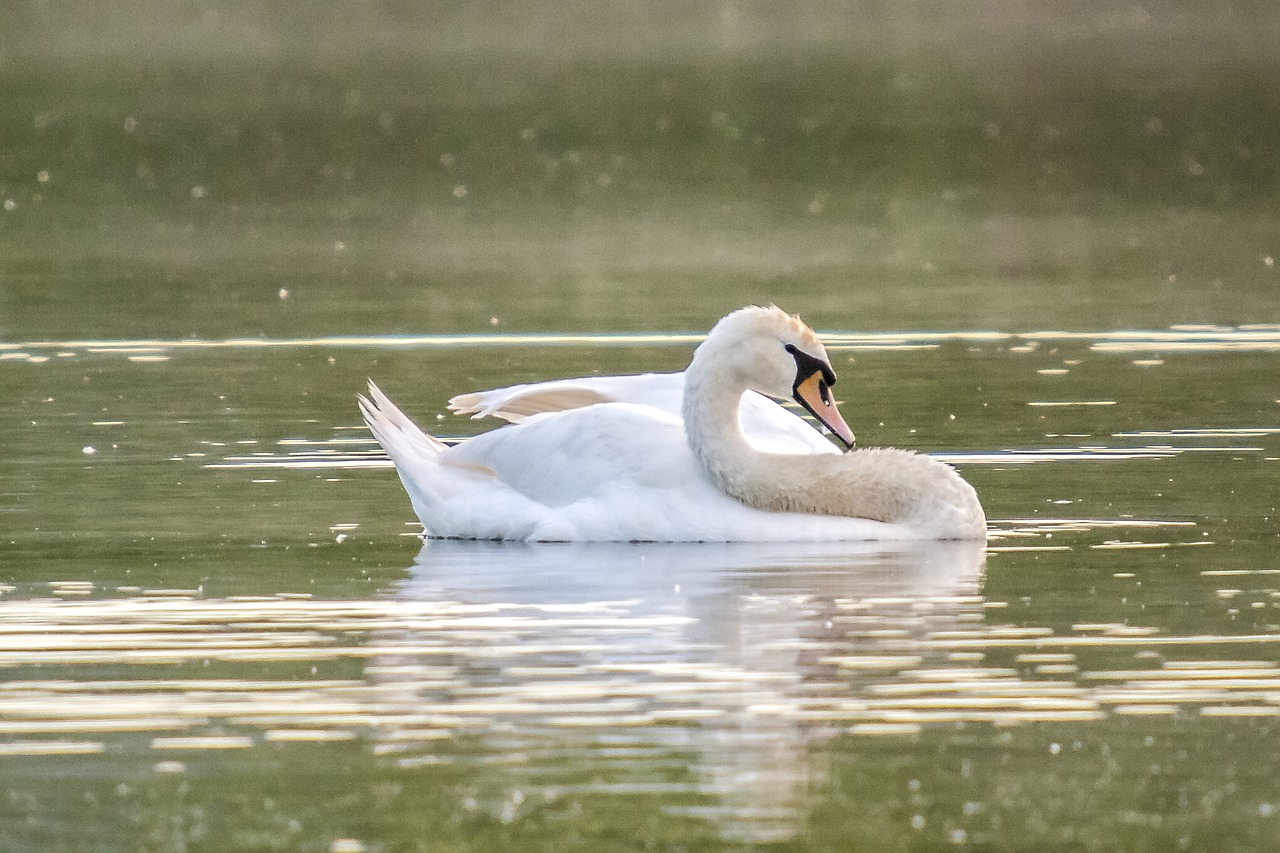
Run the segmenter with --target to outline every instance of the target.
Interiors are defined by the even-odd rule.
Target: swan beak
[[[816,371],[794,387],[794,399],[807,410],[849,449],[854,446],[855,436],[840,414],[830,394],[830,390],[821,371]]]

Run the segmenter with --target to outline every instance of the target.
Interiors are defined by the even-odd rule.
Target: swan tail
[[[397,473],[426,532],[431,533],[431,520],[435,518],[447,497],[448,478],[441,476],[442,456],[449,446],[424,431],[397,407],[374,383],[369,382],[369,397],[357,395],[359,406],[365,422],[394,465]]]
[[[605,402],[612,402],[612,398],[596,390],[566,381],[533,384],[458,395],[449,400],[449,408],[453,413],[478,419],[488,417],[496,417],[516,424],[534,414],[563,411]]]
[[[449,447],[423,430],[397,407],[374,383],[369,382],[369,397],[356,395],[364,421],[398,469],[403,470],[403,464],[422,461],[436,462],[437,457]]]

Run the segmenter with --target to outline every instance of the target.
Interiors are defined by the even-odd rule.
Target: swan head
[[[854,435],[839,412],[831,392],[836,377],[825,349],[811,328],[798,318],[773,305],[767,307],[751,306],[737,310],[719,321],[695,354],[695,360],[712,358],[727,377],[749,389],[776,399],[793,399],[807,410],[848,448],[854,446]]]

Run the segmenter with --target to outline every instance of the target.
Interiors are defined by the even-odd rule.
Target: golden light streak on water
[[[1265,706],[1249,706],[1227,705],[1225,706],[1207,706],[1200,709],[1201,716],[1234,717],[1265,717],[1280,716],[1280,706],[1271,705]]]
[[[0,744],[0,757],[9,756],[89,755],[104,752],[105,744],[98,742],[53,740],[49,741],[28,740]]]
[[[211,750],[242,749],[251,747],[255,745],[253,739],[239,736],[194,736],[190,737],[171,737],[157,738],[152,741],[152,749],[161,750]]]
[[[333,348],[433,348],[584,345],[588,346],[686,344],[702,341],[703,334],[672,332],[585,334],[536,333],[522,334],[498,333],[481,334],[391,335],[359,336],[328,336],[305,338],[235,338],[215,340],[175,339],[35,341],[21,344],[11,343],[2,345],[11,348],[34,349],[79,350],[96,354],[154,354],[177,350]]]
[[[1165,542],[1154,542],[1154,543],[1131,541],[1112,540],[1103,543],[1093,544],[1088,547],[1094,550],[1159,549],[1173,547],[1173,543]]]
[[[831,664],[848,669],[879,670],[904,669],[908,667],[915,666],[922,662],[923,658],[917,655],[857,655],[855,656],[834,656],[822,658],[822,662]]]
[[[1146,716],[1150,717],[1161,716],[1171,716],[1179,713],[1179,705],[1154,703],[1152,704],[1131,704],[1117,705],[1111,708],[1111,713],[1120,716]]]
[[[923,727],[920,723],[859,723],[849,727],[849,732],[853,734],[879,736],[890,736],[894,735],[903,736],[916,735],[922,731]]]
[[[1077,401],[1029,401],[1026,405],[1032,407],[1044,407],[1048,408],[1057,407],[1076,407],[1113,406],[1118,404],[1118,401],[1106,400],[1081,400]]]
[[[927,645],[937,648],[985,648],[1096,647],[1100,648],[1137,645],[1170,646],[1196,646],[1270,644],[1280,643],[1280,635],[1271,634],[1162,636],[1144,633],[1131,635],[1077,636],[1049,635],[1033,638],[997,638],[982,636],[976,632],[968,637],[955,636],[930,640]],[[1145,629],[1157,633],[1159,629]]]
[[[1280,340],[1244,336],[1240,339],[1163,341],[1159,342],[1142,341],[1100,342],[1092,345],[1091,349],[1101,352],[1127,353],[1134,352],[1148,352],[1154,349],[1172,353],[1196,353],[1233,351],[1266,352],[1280,351]]]
[[[1248,438],[1263,437],[1280,434],[1280,427],[1243,427],[1230,429],[1221,428],[1207,429],[1198,429],[1188,428],[1165,430],[1147,430],[1112,433],[1113,437],[1138,437],[1142,438],[1157,437],[1180,438]]]
[[[391,348],[539,346],[581,346],[695,344],[703,339],[702,333],[660,331],[631,333],[493,333],[353,336],[327,336],[304,338],[234,338],[215,340],[183,339],[97,340],[0,342],[0,357],[20,355],[16,350],[84,351],[97,354],[160,353],[175,350],[313,348]],[[941,341],[957,341],[975,344],[1003,344],[1009,341],[1022,341],[1006,348],[1013,353],[1034,353],[1041,343],[1057,341],[1083,341],[1099,352],[1134,352],[1273,351],[1280,348],[1280,331],[1254,324],[1240,327],[1188,328],[1171,327],[1164,330],[1137,330],[1072,332],[1049,330],[1015,332],[973,331],[851,333],[834,330],[818,330],[828,349],[937,346]]]

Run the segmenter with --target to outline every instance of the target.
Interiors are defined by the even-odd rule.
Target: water
[[[51,17],[40,4],[22,4],[0,38],[0,850],[25,851],[743,850],[1269,850],[1280,833],[1280,568],[1275,480],[1280,466],[1280,255],[1272,12],[971,3],[890,10],[805,0],[786,24],[740,4],[681,4],[666,15],[548,3],[535,8],[313,4],[266,19],[252,8],[175,10],[143,0],[116,15]],[[370,377],[434,433],[461,440],[491,426],[448,416],[444,402],[458,392],[559,376],[682,369],[701,332],[728,309],[771,300],[806,316],[830,344],[843,410],[861,444],[912,447],[951,460],[978,489],[992,523],[987,546],[512,545],[423,542],[404,493],[360,421],[353,399]]]
[[[76,838],[80,849],[259,847],[408,849],[427,838],[473,848],[561,844],[567,833],[591,849],[614,831],[661,846],[767,844],[841,850],[850,843],[1005,845],[1023,837],[1080,848],[1234,845],[1245,850],[1272,836],[1280,792],[1272,775],[1280,678],[1274,475],[1280,452],[1274,381],[1280,328],[1126,333],[827,333],[860,441],[940,451],[975,483],[994,522],[987,546],[422,545],[407,501],[354,413],[353,394],[371,374],[443,435],[465,438],[483,424],[437,417],[449,392],[471,386],[580,372],[677,367],[692,346],[686,335],[487,336],[233,342],[50,342],[4,345],[4,377],[19,402],[5,411],[4,585],[0,594],[0,761],[5,765],[5,847],[35,850]]]

